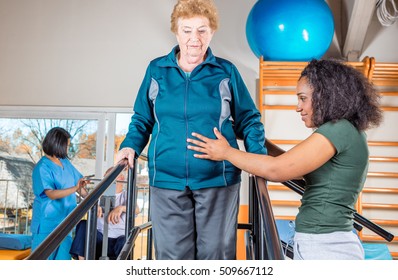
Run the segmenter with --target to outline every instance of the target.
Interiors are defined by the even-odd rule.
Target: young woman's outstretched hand
[[[194,132],[192,135],[193,136],[200,140],[196,140],[189,138],[186,141],[195,145],[188,145],[188,149],[196,151],[202,154],[194,154],[195,158],[208,159],[218,161],[225,160],[228,154],[228,152],[231,148],[228,142],[225,137],[224,138],[217,128],[212,129],[218,140],[208,138],[200,134]]]

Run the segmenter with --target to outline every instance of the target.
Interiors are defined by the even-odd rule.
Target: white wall
[[[362,51],[363,53],[361,59],[365,56],[375,57],[376,62],[398,62],[398,20],[393,25],[386,27],[381,25],[378,19],[376,14],[374,14],[365,39],[364,45]],[[396,5],[398,5],[398,1],[396,1]]]
[[[175,38],[170,29],[170,14],[175,2],[174,0],[117,0],[0,0],[0,105],[80,106],[109,107],[132,107],[138,89],[149,61],[158,56],[168,53],[175,44]],[[251,51],[246,39],[245,28],[247,16],[256,0],[216,0],[220,15],[221,25],[211,45],[215,54],[233,61],[240,71],[254,98],[256,93],[256,79],[258,75],[258,60]],[[375,20],[370,30],[378,33],[368,35],[364,55],[374,56],[378,60],[398,62],[398,53],[395,46],[398,45],[398,23],[388,28],[384,28]],[[325,56],[338,56],[339,48],[333,45]],[[341,1],[331,1],[332,5]]]
[[[0,88],[1,96],[0,105],[92,106],[119,107],[131,107],[149,61],[158,56],[168,53],[176,43],[175,37],[170,30],[170,15],[175,1],[153,0],[140,1],[124,0],[113,1],[107,0],[22,0],[18,1],[8,0],[0,0]],[[256,1],[218,1],[221,17],[221,27],[212,44],[215,54],[233,60],[242,72],[243,77],[251,84],[251,91],[255,92],[254,81],[256,77],[257,63],[256,57],[251,53],[245,37],[245,24],[246,16],[255,2]]]

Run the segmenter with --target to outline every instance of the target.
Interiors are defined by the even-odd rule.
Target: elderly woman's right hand
[[[134,163],[135,151],[131,148],[125,147],[127,148],[121,148],[123,149],[119,150],[116,156],[116,163],[117,163],[123,159],[127,159],[129,164],[130,168],[133,168],[134,167]]]

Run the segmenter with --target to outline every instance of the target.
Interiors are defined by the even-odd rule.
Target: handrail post
[[[261,247],[261,257],[271,260],[285,260],[281,244],[274,217],[270,199],[267,189],[265,179],[256,176],[255,184],[256,182],[256,188],[257,196],[259,200],[259,206],[261,206],[260,212],[261,218],[260,228],[262,233],[260,241],[263,243]]]
[[[94,205],[88,212],[86,228],[86,232],[85,253],[85,259],[88,260],[94,260],[96,255],[96,250],[97,228],[97,216],[98,204],[94,204]]]
[[[256,255],[255,253],[256,251],[254,246],[255,242],[254,238],[254,225],[255,225],[253,216],[254,198],[254,192],[253,175],[249,174],[248,183],[248,222],[251,226],[251,231],[247,230],[245,234],[246,248],[246,259],[250,258],[250,260],[254,260],[256,259]]]
[[[252,225],[253,247],[253,251],[254,259],[259,260],[260,258],[261,237],[259,224],[260,223],[259,214],[259,210],[258,199],[257,194],[255,188],[255,176],[250,174],[249,177],[249,221]]]
[[[135,213],[137,197],[136,179],[137,175],[137,159],[135,159],[134,162],[134,167],[132,168],[128,168],[127,188],[127,192],[126,215],[126,222],[125,235],[126,239],[130,234],[130,231],[134,228],[135,224]],[[134,259],[134,250],[132,250],[130,254],[130,259]]]

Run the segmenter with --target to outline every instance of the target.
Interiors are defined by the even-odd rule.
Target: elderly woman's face
[[[180,18],[178,21],[178,30],[176,35],[177,39],[180,49],[182,59],[186,59],[189,61],[203,60],[211,40],[213,36],[214,32],[209,25],[209,21],[206,17],[198,16],[199,17],[187,18]]]

